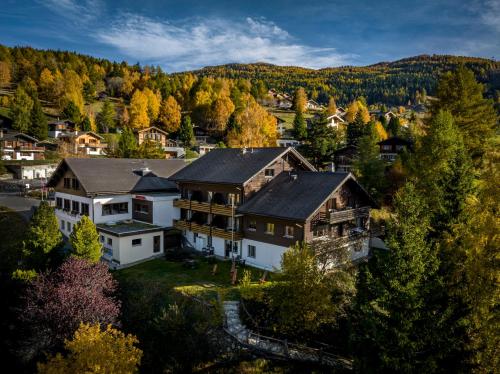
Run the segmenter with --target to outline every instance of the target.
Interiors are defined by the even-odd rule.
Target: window
[[[253,258],[257,257],[256,256],[256,247],[253,245],[248,245],[248,252],[247,256]]]
[[[133,239],[132,242],[132,246],[141,246],[142,244],[142,239]]]
[[[81,203],[81,214],[84,215],[89,216],[89,204],[85,203]]]
[[[64,188],[66,189],[70,189],[71,187],[71,178],[64,178]]]
[[[65,221],[63,220],[61,220],[60,225],[60,229],[63,230],[65,229]]]
[[[268,234],[273,235],[274,233],[275,228],[274,223],[267,223],[266,226],[266,234]]]
[[[107,244],[108,246],[112,246],[113,240],[112,242],[112,238],[108,238],[107,240]]]
[[[285,234],[284,236],[289,238],[293,238],[294,236],[294,227],[292,226],[287,226],[289,225],[285,226]]]
[[[64,210],[66,211],[70,211],[70,209],[71,201],[67,199],[64,199]]]
[[[79,183],[78,179],[73,178],[71,181],[72,183],[72,189],[77,190],[79,189]]]
[[[392,146],[390,145],[382,145],[382,149],[385,150],[389,150],[389,152],[392,148]]]
[[[128,213],[128,204],[129,203],[125,202],[124,203],[120,203],[104,204],[102,207],[102,214],[103,216],[107,215],[111,215]]]
[[[236,205],[240,203],[240,196],[239,194],[229,193],[228,196],[228,204],[231,205]]]
[[[148,214],[149,212],[149,206],[145,204],[135,203],[134,206],[135,206],[134,208],[135,212],[140,213]]]
[[[105,237],[102,235],[100,235],[100,242],[103,243],[105,242]]]
[[[250,220],[248,225],[248,229],[252,231],[256,231],[257,225],[257,224],[256,220]]]
[[[62,198],[58,197],[56,199],[56,205],[57,209],[62,209],[63,205],[63,203]]]
[[[71,232],[72,227],[71,229],[71,223],[69,222],[67,222],[67,231],[70,232]]]
[[[72,201],[72,211],[75,212],[79,212],[79,205],[80,205],[78,201]]]
[[[265,169],[265,177],[274,177],[274,169]]]

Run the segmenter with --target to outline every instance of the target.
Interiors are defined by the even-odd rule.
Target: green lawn
[[[217,267],[217,272],[214,276],[212,273],[214,267],[214,263],[208,263],[206,259],[200,257],[196,259],[198,267],[194,269],[185,268],[182,262],[175,262],[162,259],[157,259],[145,262],[126,269],[119,270],[114,273],[115,277],[123,287],[127,288],[129,293],[131,290],[152,289],[160,295],[166,295],[174,291],[187,295],[198,297],[210,301],[216,301],[218,293],[222,299],[237,299],[239,296],[238,286],[231,285],[231,277],[230,273],[231,265],[231,261],[216,261]],[[262,276],[265,271],[247,266],[238,266],[238,279],[242,278],[244,269],[251,271],[253,281],[258,281]]]

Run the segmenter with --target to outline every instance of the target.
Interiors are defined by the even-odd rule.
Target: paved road
[[[32,208],[36,207],[40,204],[40,200],[29,198],[22,197],[15,193],[0,193],[0,206],[4,206],[9,208],[20,213],[27,221],[31,218],[32,212]]]

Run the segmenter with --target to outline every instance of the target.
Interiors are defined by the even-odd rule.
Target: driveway
[[[40,200],[20,196],[16,193],[0,193],[0,206],[4,206],[9,208],[15,211],[20,213],[28,222],[33,214],[33,210],[32,208],[36,207],[40,204]]]

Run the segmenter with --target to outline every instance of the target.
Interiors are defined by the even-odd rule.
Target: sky
[[[184,0],[180,1],[158,0],[0,0],[0,44],[11,46],[31,46],[36,48],[68,50],[113,60],[160,66],[167,72],[190,70],[206,66],[237,62],[241,63],[260,62],[318,68],[348,65],[365,65],[423,54],[447,54],[496,58],[500,58],[500,0],[331,0],[318,1],[266,0]]]

